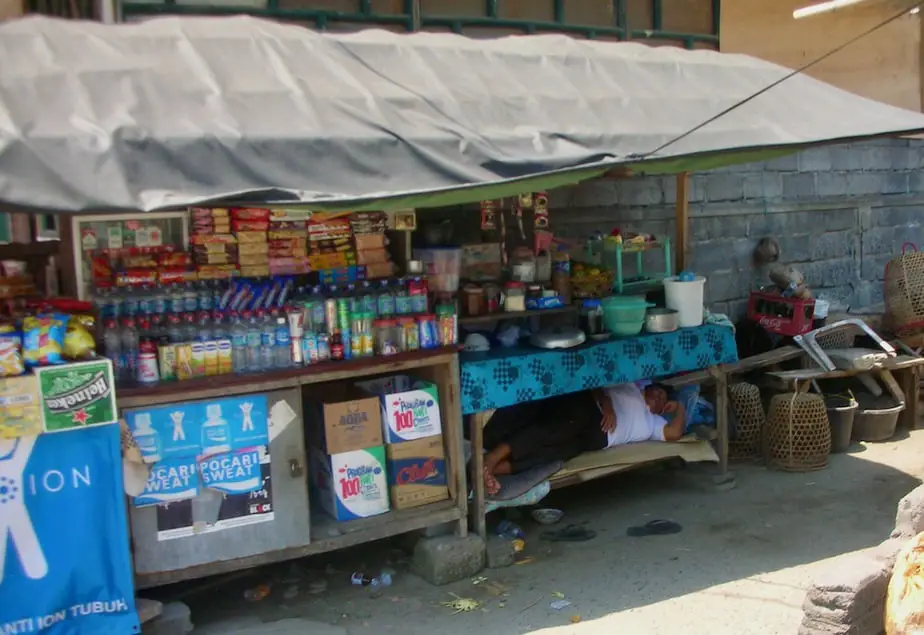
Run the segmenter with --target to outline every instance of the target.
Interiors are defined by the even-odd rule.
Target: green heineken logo
[[[52,432],[103,424],[113,423],[118,417],[116,405],[111,364],[108,360],[95,361],[37,369],[42,403],[42,412],[45,431]]]

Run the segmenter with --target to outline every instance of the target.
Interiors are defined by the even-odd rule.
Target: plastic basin
[[[641,298],[630,297],[612,296],[602,300],[603,318],[606,329],[617,335],[634,335],[640,332],[645,321],[647,310],[652,305]]]

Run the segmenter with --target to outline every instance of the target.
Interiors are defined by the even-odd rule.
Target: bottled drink
[[[139,300],[138,296],[130,286],[125,291],[122,301],[122,311],[125,316],[134,318],[139,314]]]
[[[276,337],[275,330],[275,325],[261,308],[258,312],[259,323],[261,330],[260,366],[262,370],[269,370],[273,368],[275,364],[275,341]]]
[[[377,311],[377,301],[370,281],[364,281],[358,293],[359,299],[359,310],[356,312],[367,314],[365,313],[375,315]]]
[[[213,292],[206,281],[200,281],[197,293],[198,299],[197,301],[199,310],[205,310],[210,311],[214,308],[213,301]]]
[[[213,339],[213,336],[210,313],[206,311],[200,311],[198,314],[196,329],[197,327],[196,339],[203,342],[209,341]]]
[[[140,315],[149,319],[154,314],[153,297],[150,288],[146,285],[144,285],[137,294]]]
[[[157,286],[152,291],[152,302],[154,315],[165,316],[169,307],[169,300],[166,291],[163,287]]]
[[[285,317],[280,316],[275,319],[276,323],[275,334],[275,368],[289,368],[292,364],[292,359],[291,338],[287,322]]]
[[[378,576],[374,577],[369,576],[360,572],[354,572],[351,576],[351,584],[357,586],[391,586],[392,582],[391,574],[384,572]]]
[[[183,341],[189,343],[190,343],[196,340],[198,335],[198,330],[196,322],[196,317],[193,312],[183,313]]]
[[[123,319],[122,327],[120,332],[121,344],[122,365],[125,377],[134,379],[136,376],[137,365],[139,350],[139,338],[134,318],[128,317]]]
[[[139,357],[137,375],[138,383],[151,384],[159,382],[159,371],[157,355],[157,346],[156,341],[149,333],[140,338],[139,347]]]
[[[398,315],[407,315],[413,313],[412,302],[407,287],[406,281],[404,278],[400,278],[395,285],[394,290],[395,313]]]
[[[247,368],[251,371],[256,371],[260,370],[261,364],[261,353],[262,335],[260,327],[256,317],[249,311],[244,311],[244,320],[246,321],[247,335]]]
[[[387,318],[395,315],[395,298],[390,288],[387,280],[380,281],[380,288],[376,296],[377,304],[377,315],[381,318]]]
[[[232,365],[232,369],[234,373],[241,373],[248,371],[248,351],[247,330],[237,313],[232,313],[231,318]]]
[[[118,383],[127,379],[124,370],[124,361],[121,355],[121,337],[115,318],[110,318],[104,321],[104,346],[106,356],[112,361],[115,378]]]
[[[419,314],[426,313],[428,309],[428,286],[426,281],[420,277],[414,277],[408,284],[408,291],[410,296],[411,312],[415,314]]]
[[[176,344],[183,343],[185,339],[184,331],[182,327],[182,322],[180,314],[171,314],[168,316],[167,337],[171,343]]]
[[[192,284],[192,283],[187,282],[183,289],[183,293],[184,311],[189,312],[195,312],[198,308],[198,295]]]
[[[177,314],[181,314],[185,312],[185,305],[182,287],[178,284],[173,284],[170,289],[169,294],[169,308],[171,313]]]

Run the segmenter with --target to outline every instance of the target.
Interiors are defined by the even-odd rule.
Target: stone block
[[[834,198],[843,197],[847,195],[848,185],[848,172],[821,172],[816,175],[816,192],[819,197]]]
[[[748,217],[743,215],[735,215],[731,216],[719,216],[695,218],[691,220],[691,236],[694,241],[714,240],[724,238],[745,238],[748,234]]]
[[[877,254],[865,255],[861,262],[861,267],[860,276],[862,280],[873,281],[880,281],[884,279],[885,268],[887,264],[894,256],[894,254],[885,253],[883,254]]]
[[[907,543],[908,538],[903,537],[891,538],[868,550],[868,554],[880,561],[891,571],[893,568],[899,552]]]
[[[500,537],[494,536],[488,538],[486,546],[486,566],[492,569],[508,567],[514,564],[516,553],[513,541]]]
[[[914,193],[924,193],[924,172],[917,170],[909,174],[909,192]]]
[[[861,151],[861,165],[863,170],[889,170],[893,169],[891,152],[889,148],[879,147],[874,146],[872,147],[866,146]]]
[[[887,173],[883,172],[855,172],[849,174],[847,180],[847,195],[852,196],[863,196],[867,195],[878,194],[882,191],[884,178]]]
[[[786,262],[801,262],[811,260],[812,256],[812,250],[813,234],[794,234],[790,233],[779,235],[778,239],[780,246],[780,260]]]
[[[795,153],[775,158],[770,160],[765,163],[765,169],[772,171],[785,172],[798,170],[798,154]]]
[[[616,205],[620,200],[620,193],[618,185],[619,181],[607,178],[598,178],[582,182],[575,186],[572,198],[574,207],[583,207],[606,206]]]
[[[189,607],[183,603],[179,602],[171,602],[163,606],[161,613],[158,617],[144,624],[142,630],[142,635],[181,635],[193,631],[193,624],[191,620],[191,613]]]
[[[457,523],[455,522],[449,522],[430,526],[420,530],[420,536],[426,538],[430,538],[449,535],[454,533]]]
[[[884,603],[891,570],[884,562],[866,553],[844,556],[836,559],[829,568],[822,572],[814,581],[806,596],[805,605],[812,605],[835,611],[842,611],[851,616],[860,615],[872,607]]]
[[[882,181],[881,186],[881,194],[905,194],[909,192],[910,183],[909,182],[909,174],[901,172],[888,172]]]
[[[854,255],[854,245],[855,233],[849,229],[845,231],[829,232],[814,235],[811,246],[811,260],[824,260],[851,257]]]
[[[710,202],[719,201],[737,201],[742,200],[744,191],[744,177],[739,174],[717,173],[709,173],[706,175],[705,192],[705,200]]]
[[[884,302],[884,295],[883,284],[880,282],[861,281],[858,285],[856,290],[854,303],[857,308],[865,308],[874,307]]]
[[[900,500],[897,509],[895,527],[891,535],[892,538],[902,538],[909,539],[924,531],[924,484],[916,488]]]
[[[163,611],[163,603],[159,601],[142,598],[136,598],[135,603],[139,621],[143,624],[160,616]]]
[[[861,252],[864,258],[871,254],[887,253],[892,254],[900,247],[904,236],[897,236],[896,228],[888,227],[875,227],[863,232],[861,236]]]
[[[642,177],[616,181],[612,181],[618,183],[616,196],[620,204],[632,206],[650,206],[663,204],[664,196],[661,186],[661,182],[658,177]]]
[[[708,277],[704,291],[705,297],[705,305],[737,299],[746,295],[749,289],[745,278],[737,271],[709,272],[701,268],[693,267],[695,271],[701,271]]]
[[[813,173],[798,173],[794,174],[785,174],[782,176],[783,194],[783,198],[789,200],[814,198],[816,195],[816,175]]]
[[[688,194],[689,202],[693,203],[697,203],[705,201],[705,190],[706,176],[701,174],[697,174],[690,177],[690,182],[688,188]]]
[[[851,209],[839,209],[820,212],[823,215],[825,231],[838,231],[852,229],[858,229],[858,219],[856,209]]]
[[[832,170],[832,152],[828,147],[822,146],[805,150],[798,155],[798,169],[802,172],[824,172]]]
[[[852,283],[856,278],[856,268],[853,259],[843,259],[841,260],[833,260],[825,262],[823,270],[822,286],[827,287],[835,287],[846,286]]]
[[[849,144],[844,144],[831,147],[831,151],[832,169],[838,171],[848,171],[859,170],[863,168],[863,148],[854,146]]]
[[[412,571],[430,583],[436,585],[442,585],[468,578],[476,574],[484,568],[485,558],[485,543],[478,535],[469,535],[464,538],[449,536],[422,539],[418,541],[413,553],[412,564]]]
[[[783,192],[782,177],[780,173],[763,170],[759,172],[746,174],[743,179],[743,197],[747,200],[775,201],[779,199],[783,196]]]
[[[830,622],[805,616],[798,631],[798,635],[881,635],[883,631],[883,607],[873,607],[859,616],[851,617],[847,623]]]

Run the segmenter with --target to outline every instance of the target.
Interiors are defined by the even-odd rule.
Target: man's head
[[[644,390],[644,395],[645,401],[650,411],[655,414],[662,414],[668,401],[668,395],[667,391],[662,385],[656,384],[650,384]]]

